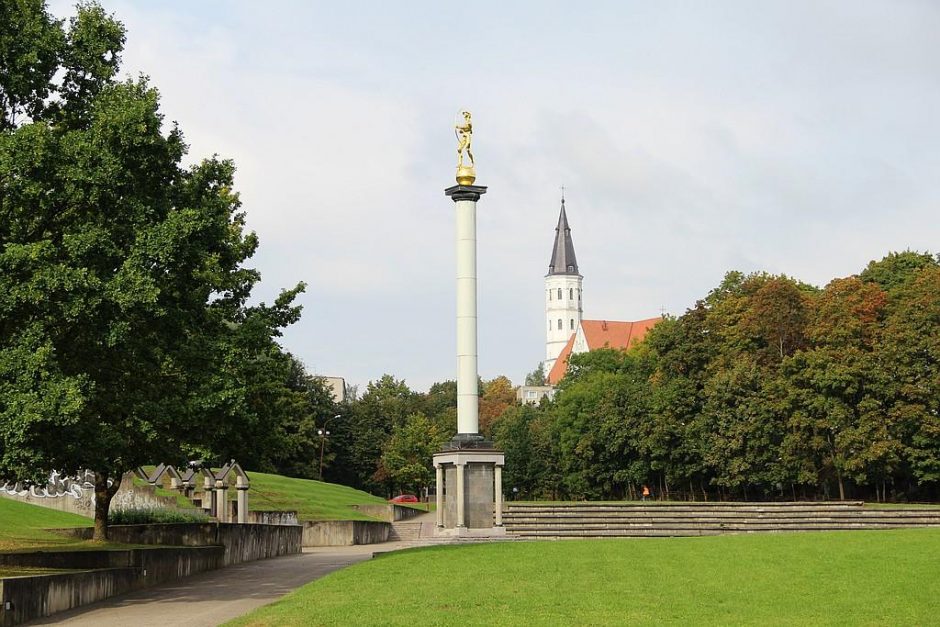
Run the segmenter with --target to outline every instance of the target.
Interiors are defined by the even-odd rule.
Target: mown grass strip
[[[739,535],[702,538],[629,539],[510,543],[462,546],[440,546],[395,553],[336,572],[230,624],[254,627],[280,625],[607,625],[642,624],[725,625],[935,625],[940,608],[940,529]]]

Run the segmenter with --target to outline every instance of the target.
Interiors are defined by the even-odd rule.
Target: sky
[[[490,188],[478,205],[479,372],[485,380],[504,373],[517,384],[544,359],[544,285],[562,188],[584,286],[585,319],[632,320],[683,312],[717,285],[728,270],[779,272],[816,285],[861,271],[869,261],[899,250],[940,252],[940,4],[931,0],[732,2],[300,2],[219,0],[101,1],[128,28],[123,74],[147,74],[161,93],[165,120],[178,122],[190,146],[191,163],[215,154],[234,160],[243,209],[261,244],[251,264],[263,273],[255,295],[264,302],[303,280],[302,320],[285,331],[280,342],[315,374],[342,377],[361,388],[388,372],[418,390],[456,376],[454,206],[442,191],[455,182],[454,117],[463,107],[473,112],[477,183]],[[55,0],[49,6],[58,17],[70,15],[72,3]]]

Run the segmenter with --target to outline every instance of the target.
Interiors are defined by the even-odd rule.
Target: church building
[[[658,317],[635,321],[586,320],[582,318],[583,306],[583,277],[579,271],[569,224],[567,218],[564,198],[562,198],[551,258],[545,280],[546,357],[544,368],[548,385],[556,385],[566,374],[569,355],[602,348],[626,349],[643,339],[648,331],[663,318]]]

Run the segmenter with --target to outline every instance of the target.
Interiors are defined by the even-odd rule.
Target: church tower
[[[579,272],[569,225],[567,220],[564,197],[562,197],[561,206],[550,263],[545,280],[545,319],[547,324],[546,345],[546,360],[544,364],[544,371],[546,375],[551,371],[556,359],[572,334],[576,333],[582,318],[582,277]]]

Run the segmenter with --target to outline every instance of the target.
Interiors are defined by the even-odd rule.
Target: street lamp
[[[317,433],[321,440],[320,460],[319,467],[319,480],[322,481],[323,479],[323,461],[325,440],[330,434],[329,430],[322,429],[318,429]]]

